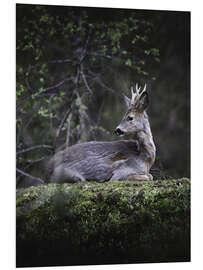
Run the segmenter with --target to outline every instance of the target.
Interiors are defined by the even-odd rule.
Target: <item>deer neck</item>
[[[156,150],[151,131],[147,115],[146,116],[147,118],[144,126],[144,130],[141,131],[137,133],[137,139],[139,143],[140,147],[140,157],[149,164],[150,168],[154,162],[155,158],[155,154]]]

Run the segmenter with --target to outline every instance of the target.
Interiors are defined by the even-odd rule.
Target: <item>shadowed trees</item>
[[[188,38],[188,31],[185,26],[190,23],[183,12],[180,22],[186,22],[178,25],[174,35],[172,34],[176,26],[170,26],[171,18],[175,23],[179,14],[169,13],[166,21],[165,12],[156,12],[132,10],[89,8],[82,8],[18,4],[16,8],[16,92],[17,96],[16,105],[16,111],[17,121],[16,125],[17,161],[17,185],[21,186],[21,182],[25,177],[28,184],[30,177],[36,177],[36,183],[43,179],[42,166],[47,157],[58,149],[79,142],[90,140],[113,140],[112,132],[123,112],[122,103],[122,93],[128,94],[128,90],[131,84],[137,82],[141,84],[147,83],[149,91],[152,87],[153,93],[151,107],[153,133],[160,149],[160,161],[167,160],[166,167],[170,167],[172,158],[170,151],[166,151],[166,145],[161,138],[166,137],[162,129],[165,114],[169,114],[166,124],[166,133],[170,131],[170,127],[177,131],[177,124],[180,130],[177,139],[181,136],[183,130],[187,130],[185,140],[188,149],[188,117],[184,115],[190,105],[185,102],[183,83],[178,83],[180,77],[184,78],[190,67],[186,62],[187,72],[182,71],[183,63],[179,63],[181,73],[176,73],[175,84],[179,88],[178,97],[182,102],[176,103],[176,94],[173,90],[174,82],[170,86],[171,92],[167,91],[168,84],[174,76],[166,71],[174,66],[174,50],[183,61],[189,56],[169,44],[178,44],[177,39],[181,44],[182,40],[179,34],[183,31]],[[175,174],[177,170],[183,173],[187,171],[180,161],[179,169],[174,168]],[[173,154],[176,148],[174,142],[166,141],[174,146]],[[188,156],[187,149],[184,156]],[[159,109],[165,106],[164,111]],[[176,63],[180,58],[175,58]],[[181,149],[177,151],[181,155]]]

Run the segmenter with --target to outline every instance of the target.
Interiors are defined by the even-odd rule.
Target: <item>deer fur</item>
[[[134,140],[123,140],[108,142],[103,142],[95,141],[77,144],[66,148],[66,149],[55,154],[51,159],[48,166],[50,174],[49,181],[52,182],[65,182],[92,181],[102,182],[116,180],[152,180],[153,178],[149,172],[151,167],[154,162],[156,149],[154,144],[146,109],[149,102],[146,87],[146,84],[143,90],[136,85],[136,90],[134,94],[133,87],[131,90],[132,94],[132,98],[124,97],[127,107],[127,111],[123,119],[115,131],[116,135],[121,136],[134,134]]]

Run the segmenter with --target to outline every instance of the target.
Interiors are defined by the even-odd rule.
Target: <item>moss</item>
[[[147,182],[139,181],[117,181],[104,183],[84,182],[73,184],[51,184],[34,187],[17,191],[17,266],[24,266],[74,265],[81,264],[126,263],[172,261],[190,261],[190,179],[183,178],[174,180],[163,181],[159,180]]]

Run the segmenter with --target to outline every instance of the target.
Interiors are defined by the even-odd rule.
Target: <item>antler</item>
[[[141,85],[139,88],[137,83],[136,82],[136,86],[135,91],[134,93],[133,86],[131,86],[131,90],[132,96],[131,101],[131,105],[135,105],[139,99],[142,94],[146,91],[146,83],[143,89],[142,91],[141,89]]]

